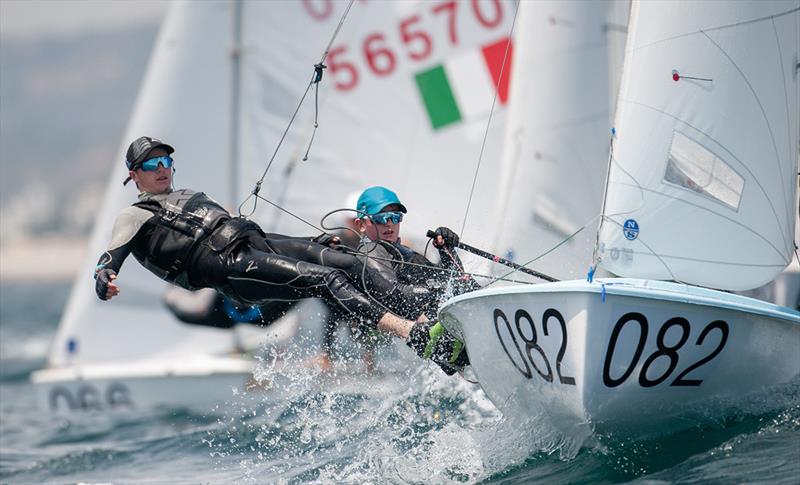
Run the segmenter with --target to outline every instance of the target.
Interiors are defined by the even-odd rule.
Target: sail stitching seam
[[[739,22],[701,30],[697,31],[680,34],[639,46],[631,48],[634,51],[639,50],[646,47],[688,36],[694,35],[704,30],[708,32],[726,29],[752,23],[755,23],[771,19],[782,17],[800,11],[800,7],[781,13]]]
[[[701,31],[723,54],[739,73],[742,78],[750,90],[752,95],[760,109],[769,134],[773,149],[775,153],[778,173],[780,174],[782,170],[781,162],[781,158],[772,128],[763,105],[758,95],[747,77],[738,65],[724,49],[705,32]],[[781,183],[780,185],[783,197],[784,207],[787,203],[787,195],[784,185]],[[788,243],[786,236],[781,226],[781,236],[786,247]]]
[[[780,226],[780,219],[768,194],[755,175],[746,164],[742,162],[739,158],[713,137],[707,133],[688,122],[678,117],[659,108],[636,101],[627,99],[621,99],[621,102],[631,103],[660,113],[682,123],[690,128],[703,135],[712,141],[723,150],[730,155],[732,159],[736,160],[739,164],[752,178],[754,182],[766,199],[771,209],[772,215]],[[617,163],[618,166],[622,166]]]

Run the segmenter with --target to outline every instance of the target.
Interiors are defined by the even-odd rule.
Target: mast
[[[241,21],[243,4],[242,0],[234,0],[233,4],[232,19],[233,24],[230,50],[231,66],[231,95],[229,145],[230,172],[229,177],[229,203],[231,207],[237,202],[239,195],[238,187],[239,171],[239,120],[241,65]]]

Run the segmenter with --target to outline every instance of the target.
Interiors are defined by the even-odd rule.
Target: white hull
[[[125,410],[157,407],[180,408],[189,408],[199,411],[208,411],[214,406],[232,398],[235,389],[245,390],[252,381],[254,365],[253,359],[235,356],[214,357],[198,356],[189,359],[120,363],[108,363],[44,369],[34,372],[31,378],[36,390],[40,408],[56,412],[63,412],[87,410]]]
[[[726,412],[758,402],[758,394],[789,382],[800,375],[800,313],[746,297],[678,284],[634,279],[604,279],[593,282],[571,281],[522,287],[483,290],[451,299],[439,312],[445,327],[464,337],[473,369],[486,393],[507,417],[525,419],[545,415],[559,430],[568,433],[589,423],[595,431],[638,436],[665,434],[724,417]]]

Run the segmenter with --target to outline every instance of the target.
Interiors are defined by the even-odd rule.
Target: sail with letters
[[[118,154],[89,245],[88,255],[76,280],[49,355],[47,367],[32,376],[46,409],[104,409],[125,406],[204,406],[229,398],[232,387],[243,387],[252,374],[254,360],[237,355],[234,335],[229,331],[183,324],[162,304],[166,285],[131,259],[120,271],[121,294],[109,303],[96,299],[91,276],[98,257],[107,247],[116,214],[136,200],[136,189],[121,184],[127,173],[122,161],[129,142],[141,135],[156,136],[175,147],[176,187],[204,191],[235,212],[260,175],[292,116],[314,70],[348,4],[333,1],[209,2],[178,1],[171,3]],[[495,123],[502,126],[509,80],[500,74],[515,6],[513,2],[489,1],[473,2],[355,2],[331,48],[319,94],[319,125],[308,161],[302,161],[313,130],[315,102],[305,103],[264,181],[261,195],[318,226],[322,215],[341,206],[349,193],[377,183],[394,188],[415,216],[403,233],[423,237],[429,224],[458,224],[461,211],[452,217],[450,210],[466,201],[491,105],[496,93]],[[263,203],[251,216],[267,230],[297,235],[316,234],[318,230]],[[487,141],[487,154],[495,159],[500,147],[500,130]],[[442,93],[450,93],[448,105],[436,104]]]
[[[375,185],[384,185],[397,192],[410,214],[403,222],[403,237],[420,247],[427,229],[443,224],[459,230],[467,218],[466,234],[471,240],[490,243],[498,173],[497,168],[509,95],[513,48],[509,35],[516,8],[514,1],[492,0],[471,2],[354,2],[329,51],[317,102],[310,98],[302,107],[265,179],[260,195],[316,225],[327,211],[339,208],[350,193]],[[250,13],[244,17],[243,32],[258,31],[264,33],[243,48],[242,97],[254,101],[242,105],[242,167],[240,183],[247,190],[260,177],[288,119],[345,10],[348,2],[305,1],[281,5],[281,16],[268,16],[276,2],[247,2]],[[263,202],[253,215],[269,231],[297,234],[314,230],[308,225]],[[283,34],[282,23],[305,25],[303,43]],[[483,144],[485,164],[478,172],[478,159]],[[464,209],[472,193],[472,209],[467,217]],[[489,114],[493,119],[484,145]],[[471,188],[477,170],[476,189]],[[314,136],[306,162],[304,157]],[[312,130],[316,118],[320,128]]]

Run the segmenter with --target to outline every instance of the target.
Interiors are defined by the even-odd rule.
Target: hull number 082
[[[526,379],[533,379],[534,372],[546,381],[552,383],[557,379],[562,385],[575,385],[575,378],[564,373],[561,365],[567,349],[568,336],[566,322],[561,313],[553,308],[546,309],[541,316],[541,332],[547,337],[555,327],[559,327],[561,339],[554,366],[539,342],[537,327],[531,314],[523,309],[516,310],[512,320],[500,309],[496,308],[493,313],[494,327],[501,346],[512,364]],[[649,322],[642,313],[630,312],[621,316],[612,329],[603,364],[603,383],[610,388],[618,387],[632,375],[642,357],[649,332]],[[691,326],[688,320],[682,317],[672,317],[660,326],[656,338],[656,350],[648,355],[639,369],[638,380],[640,386],[647,388],[656,386],[669,379],[679,364],[679,351],[689,340]],[[729,326],[724,320],[715,320],[704,327],[693,344],[701,347],[712,332],[719,334],[719,342],[708,354],[691,364],[670,381],[669,386],[700,386],[703,381],[688,375],[714,359],[724,348],[729,336]],[[621,331],[628,325],[639,326],[638,339],[634,353],[624,371],[617,376],[612,376],[612,366]],[[667,368],[657,376],[648,375],[648,371],[657,359],[668,359]],[[680,333],[676,343],[669,345],[666,341],[666,333],[675,327]],[[511,349],[507,344],[508,340],[514,345]]]

